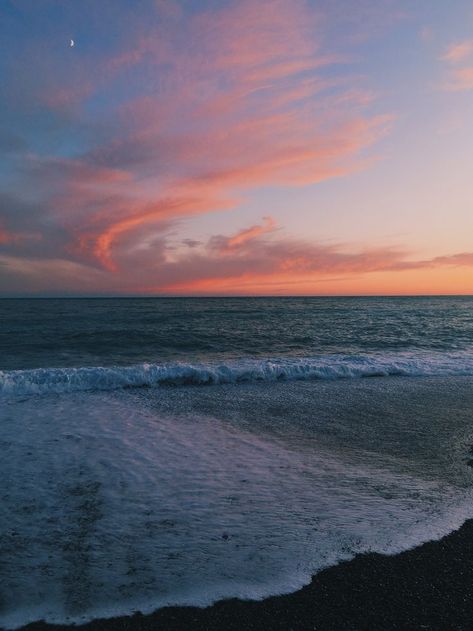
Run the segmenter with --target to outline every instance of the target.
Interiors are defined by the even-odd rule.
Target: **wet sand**
[[[258,602],[233,599],[219,602],[205,609],[190,607],[172,607],[161,609],[150,615],[135,614],[134,616],[95,621],[79,627],[49,625],[39,622],[24,627],[25,631],[64,631],[74,629],[85,631],[145,631],[168,630],[172,631],[283,630],[365,630],[416,629],[473,630],[473,520],[469,520],[458,530],[435,542],[430,542],[397,555],[365,554],[322,571],[313,578],[311,584],[292,594],[268,598]]]

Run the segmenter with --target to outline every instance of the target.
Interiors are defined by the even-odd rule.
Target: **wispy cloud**
[[[154,198],[142,203],[131,204],[127,216],[110,214],[108,225],[102,220],[92,248],[98,259],[111,270],[117,268],[112,252],[122,237],[144,224],[180,216],[214,211],[236,206],[239,191],[266,184],[300,186],[347,173],[359,167],[357,152],[375,142],[385,131],[391,119],[387,116],[362,116],[366,100],[354,106],[352,97],[343,105],[343,94],[353,94],[353,87],[316,74],[320,69],[341,62],[341,57],[323,50],[316,19],[303,2],[273,1],[266,6],[246,0],[214,12],[197,14],[185,27],[187,47],[178,46],[182,34],[161,37],[158,41],[144,36],[135,50],[110,62],[113,67],[153,63],[158,68],[165,66],[161,89],[158,94],[136,99],[125,106],[125,110],[135,123],[131,133],[88,154],[85,159],[98,166],[129,168],[140,180],[152,178],[159,183]],[[94,241],[89,233],[87,243]]]
[[[473,89],[473,65],[468,67],[456,68],[451,71],[448,82],[444,84],[444,89],[448,91],[468,91]]]
[[[464,40],[464,41],[451,44],[441,58],[443,60],[455,64],[463,61],[467,58],[471,56],[473,52],[473,40]]]
[[[185,249],[176,247],[171,239],[163,232],[152,237],[147,233],[140,246],[121,251],[120,274],[110,274],[106,269],[94,268],[82,263],[59,258],[46,259],[8,255],[0,256],[0,287],[5,291],[11,291],[12,287],[36,287],[37,291],[59,290],[78,277],[75,286],[78,291],[100,291],[106,281],[107,292],[115,293],[211,294],[239,292],[286,293],[312,292],[317,293],[320,283],[347,281],[378,274],[396,275],[417,270],[444,270],[462,268],[473,274],[473,252],[465,252],[425,259],[414,258],[406,249],[391,247],[358,248],[349,244],[326,244],[291,238],[279,229],[272,218],[266,216],[260,224],[255,224],[230,235],[213,235],[206,242],[190,240]]]
[[[392,274],[413,270],[460,267],[473,268],[473,253],[463,253],[418,260],[403,248],[383,247],[359,249],[345,244],[334,244],[330,245],[294,239],[279,233],[271,219],[267,218],[262,224],[254,225],[231,236],[215,235],[206,242],[177,257],[168,257],[166,253],[166,242],[162,240],[160,262],[141,286],[142,292],[195,293],[209,293],[228,292],[232,286],[247,287],[278,286],[289,290],[296,282],[309,287],[330,278],[353,278],[357,276],[383,272]]]
[[[140,240],[147,241],[146,230],[159,230],[184,217],[236,208],[247,191],[260,186],[304,186],[357,171],[368,163],[364,151],[390,129],[391,115],[367,113],[375,97],[358,75],[350,73],[350,54],[336,50],[324,35],[322,17],[302,0],[239,0],[210,11],[202,9],[186,15],[176,2],[155,2],[158,19],[150,23],[130,20],[130,33],[123,33],[121,47],[102,52],[96,60],[86,52],[80,62],[74,56],[67,62],[50,57],[35,68],[42,81],[31,81],[29,98],[39,104],[41,116],[55,120],[62,135],[68,127],[78,130],[77,136],[66,137],[72,152],[25,151],[19,170],[24,190],[36,190],[36,215],[47,243],[50,230],[63,256],[118,272],[125,252],[138,250]],[[226,244],[228,251],[252,236],[251,231]],[[16,231],[14,214],[8,214],[9,230]]]
[[[443,89],[447,91],[468,91],[473,89],[473,64],[471,63],[473,56],[473,40],[465,40],[450,45],[440,59],[446,62],[451,66],[448,71],[447,80],[443,85]],[[460,65],[469,60],[470,60],[470,65]]]
[[[264,224],[260,225],[254,225],[241,231],[225,240],[224,244],[219,247],[220,251],[228,252],[245,246],[250,241],[262,236],[262,235],[273,232],[276,228],[276,223],[272,217],[263,217]]]

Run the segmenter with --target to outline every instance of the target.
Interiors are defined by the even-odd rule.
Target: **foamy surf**
[[[473,350],[457,352],[446,352],[419,351],[361,354],[352,355],[338,354],[299,358],[251,359],[228,361],[224,363],[209,362],[192,364],[180,362],[160,364],[146,363],[129,366],[59,368],[42,368],[23,370],[0,371],[0,396],[79,392],[84,391],[109,391],[125,388],[190,385],[202,385],[285,380],[327,380],[372,377],[401,376],[409,377],[428,376],[473,376]]]
[[[464,406],[472,402],[471,385],[450,395],[451,386],[442,380],[428,383],[410,410],[410,399],[419,389],[413,380],[392,380],[322,384],[297,383],[253,385],[247,388],[188,388],[182,400],[182,389],[104,393],[76,393],[6,401],[2,413],[2,435],[8,445],[0,462],[0,475],[8,491],[2,495],[1,530],[3,534],[1,580],[4,606],[0,626],[12,629],[39,619],[60,623],[80,623],[95,618],[148,612],[166,605],[207,605],[226,596],[255,599],[298,589],[323,568],[368,550],[394,553],[448,533],[471,515],[470,469],[459,461],[462,478],[450,469],[458,460],[456,436],[468,431],[470,416],[459,417],[454,408],[459,391],[464,393]],[[367,403],[386,414],[362,415],[363,427],[358,428],[355,414],[358,404],[365,410]],[[438,446],[425,440],[432,434],[448,457],[441,463],[436,455]],[[294,412],[275,417],[283,402]],[[324,401],[334,410],[329,419],[323,415]],[[206,405],[221,411],[218,417],[208,412]],[[405,444],[406,426],[412,439]],[[405,416],[396,427],[401,409]]]

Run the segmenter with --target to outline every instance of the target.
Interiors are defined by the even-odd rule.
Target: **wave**
[[[473,376],[473,351],[451,352],[416,352],[380,353],[349,355],[336,354],[302,358],[250,359],[229,361],[225,363],[202,363],[190,364],[182,363],[150,364],[146,363],[132,366],[46,368],[6,371],[0,371],[0,396],[58,393],[98,390],[103,391],[127,388],[190,385],[202,385],[285,380],[328,380],[353,378],[397,376]]]

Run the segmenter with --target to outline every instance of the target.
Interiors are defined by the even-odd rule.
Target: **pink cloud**
[[[447,91],[468,91],[473,89],[473,66],[458,68],[452,71],[449,82],[444,86]]]
[[[123,261],[148,241],[148,233],[165,232],[168,226],[186,217],[235,208],[252,189],[262,186],[301,187],[354,172],[370,163],[365,151],[389,130],[393,117],[369,112],[374,96],[359,76],[352,76],[350,69],[351,54],[334,49],[334,40],[325,36],[326,20],[305,0],[240,0],[219,5],[213,12],[199,8],[187,14],[172,0],[154,2],[159,19],[145,23],[137,18],[110,51],[97,59],[78,49],[56,75],[54,66],[47,64],[41,87],[42,100],[61,120],[61,124],[81,126],[80,141],[72,147],[73,158],[26,155],[23,166],[24,177],[31,179],[43,196],[44,217],[39,229],[55,228],[54,243],[75,260],[123,274]],[[222,252],[239,252],[276,228],[269,218],[262,225],[250,227],[221,243]],[[329,75],[328,70],[336,64],[337,72]],[[92,110],[97,119],[90,120]]]
[[[220,253],[230,253],[247,245],[251,241],[265,234],[274,232],[276,228],[276,223],[272,217],[263,217],[263,224],[255,225],[240,231],[236,234],[227,238],[220,238],[216,237],[217,241],[216,245]]]
[[[369,274],[384,273],[398,273],[422,270],[459,267],[473,268],[473,253],[462,253],[428,259],[412,259],[404,249],[385,247],[358,249],[340,244],[326,245],[298,240],[276,235],[274,222],[268,217],[263,224],[255,225],[228,237],[222,235],[214,236],[203,246],[186,250],[183,255],[169,259],[166,254],[166,241],[161,242],[159,266],[154,268],[147,263],[143,267],[150,270],[140,289],[144,292],[209,293],[230,292],[234,286],[251,288],[274,285],[290,287],[293,283],[306,284],[337,278],[351,279]]]
[[[269,142],[266,136],[269,129],[262,120],[259,126],[253,120],[242,125],[248,128],[240,131],[237,126],[220,139],[210,133],[201,145],[190,138],[188,146],[169,148],[180,154],[175,170],[184,169],[193,170],[194,162],[202,162],[200,169],[192,176],[178,180],[164,187],[159,200],[146,202],[130,203],[124,217],[114,206],[109,214],[103,207],[100,212],[101,224],[108,221],[108,225],[97,233],[93,249],[98,259],[110,269],[117,269],[112,256],[112,250],[119,237],[147,223],[158,222],[184,216],[218,211],[234,207],[238,204],[232,191],[268,184],[299,186],[346,174],[359,167],[359,163],[352,161],[355,153],[379,137],[388,120],[383,117],[367,121],[360,119],[336,130],[317,133],[298,140],[296,125],[285,127],[283,120],[271,127],[274,136]],[[214,161],[221,164],[220,168],[211,166]]]
[[[455,43],[450,45],[446,51],[442,56],[441,59],[455,64],[460,62],[464,60],[468,57],[473,53],[473,40],[466,40],[461,42]]]
[[[449,46],[447,50],[441,59],[448,62],[454,67],[449,70],[448,77],[448,81],[444,84],[443,88],[448,91],[467,91],[473,89],[473,65],[461,66],[458,65],[465,61],[473,55],[473,40],[463,40],[465,41],[455,43]]]
[[[161,30],[154,37],[143,35],[135,46],[108,61],[108,66],[114,75],[133,65],[152,73],[154,67],[160,78],[155,92],[122,105],[119,110],[124,132],[110,143],[97,147],[82,158],[98,168],[131,173],[124,203],[117,206],[104,201],[82,229],[81,246],[83,252],[93,256],[109,269],[118,269],[113,252],[128,235],[140,232],[142,226],[184,216],[235,207],[243,191],[262,185],[303,186],[352,172],[362,167],[365,162],[356,155],[378,140],[389,128],[392,118],[388,116],[368,116],[363,111],[373,97],[348,77],[335,81],[320,74],[326,66],[342,61],[344,57],[325,47],[317,17],[304,2],[284,0],[259,1],[245,0],[209,13],[198,13],[176,29]],[[153,179],[153,191],[144,199],[143,182]]]
[[[436,257],[425,263],[430,264],[434,266],[442,266],[446,265],[451,266],[473,266],[473,253],[465,252],[447,256],[442,256]]]

